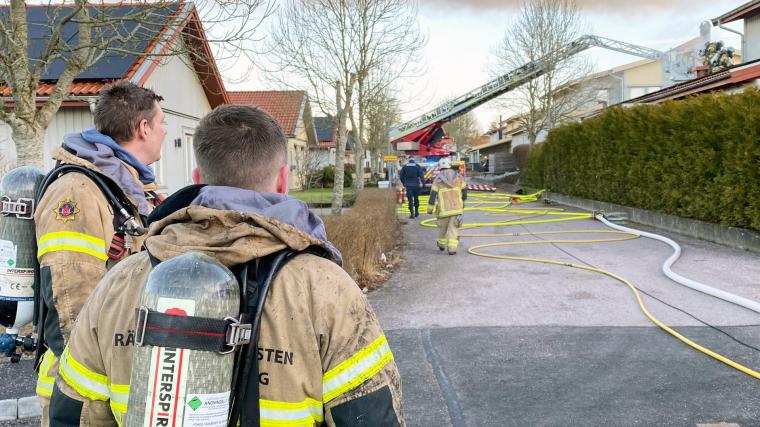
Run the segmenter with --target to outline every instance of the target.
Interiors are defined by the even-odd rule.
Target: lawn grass
[[[321,205],[325,205],[329,206],[332,202],[333,190],[332,188],[315,188],[304,191],[292,192],[288,194],[299,199],[311,206]],[[346,200],[353,200],[354,192],[353,188],[344,188],[344,206]]]

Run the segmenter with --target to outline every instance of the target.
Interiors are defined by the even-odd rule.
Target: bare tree
[[[221,59],[245,55],[255,31],[262,19],[271,13],[272,7],[268,0],[252,0],[232,2],[220,0],[194,3],[162,0],[109,5],[81,0],[48,3],[33,7],[33,17],[25,1],[11,0],[7,6],[0,6],[0,48],[6,53],[0,56],[0,82],[5,98],[0,110],[0,119],[10,126],[17,153],[17,164],[42,166],[44,136],[47,127],[63,102],[77,99],[70,97],[70,86],[76,78],[100,60],[122,56],[146,56],[156,61],[171,56],[179,56],[185,61],[194,63],[198,73],[210,73],[215,65],[212,54],[217,54]],[[47,96],[38,96],[40,85],[45,85]],[[206,40],[212,47],[213,53],[206,51]]]
[[[566,58],[561,56],[551,57],[558,50],[589,31],[574,0],[535,0],[524,4],[518,17],[508,27],[503,38],[495,50],[493,71],[493,75],[501,75],[524,64],[546,57],[550,62],[549,71],[505,96],[502,102],[504,106],[522,113],[520,119],[527,132],[531,145],[535,143],[540,133],[557,125],[563,116],[568,115],[572,110],[585,103],[588,99],[579,99],[591,95],[592,91],[585,91],[583,96],[557,96],[558,89],[565,88],[586,77],[591,73],[593,67],[587,59],[581,56]]]
[[[354,182],[354,187],[357,192],[364,187],[365,124],[368,106],[375,97],[382,96],[386,89],[402,78],[414,75],[416,62],[426,41],[418,29],[416,4],[407,0],[354,0],[355,13],[352,28],[357,50],[353,66],[357,77],[357,114],[349,113],[352,127],[357,133],[355,152],[357,172],[357,178]]]
[[[403,0],[292,0],[280,11],[278,21],[269,44],[269,52],[265,59],[273,65],[270,76],[279,83],[291,87],[308,86],[314,102],[324,114],[333,119],[337,132],[335,179],[332,207],[333,214],[340,213],[342,206],[342,187],[348,126],[348,120],[357,136],[354,149],[358,179],[354,181],[357,189],[363,188],[363,171],[365,144],[366,103],[385,87],[404,75],[424,44],[416,25],[416,8]]]
[[[356,75],[353,73],[349,73],[349,78],[344,87],[340,81],[336,81],[336,91],[335,89],[337,112],[336,116],[337,129],[336,136],[337,140],[336,147],[336,155],[333,197],[331,208],[331,212],[335,215],[341,214],[343,201],[346,149],[346,145],[348,140],[347,117],[351,108],[351,101],[356,81]]]
[[[268,54],[261,59],[271,62],[273,70],[264,69],[269,77],[283,84],[293,87],[310,86],[310,98],[326,116],[332,120],[337,132],[335,170],[335,180],[332,203],[332,214],[341,214],[343,199],[343,183],[345,163],[345,151],[348,134],[347,123],[349,110],[353,108],[354,93],[356,82],[352,56],[356,50],[351,31],[351,8],[346,0],[292,0],[280,9],[277,20],[268,43]]]
[[[301,151],[296,158],[296,171],[304,190],[307,190],[313,187],[316,182],[321,171],[321,159],[317,150],[316,147],[307,147],[307,149]]]
[[[389,129],[401,120],[400,108],[397,101],[386,91],[375,96],[368,101],[365,110],[367,126],[367,147],[370,153],[371,157],[372,174],[380,174],[381,172],[378,167],[380,160],[387,151],[389,146],[388,133]]]

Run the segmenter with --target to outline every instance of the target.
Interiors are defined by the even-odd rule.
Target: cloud
[[[668,1],[658,0],[639,0],[635,1],[617,0],[575,0],[584,12],[591,12],[620,14],[649,12],[672,11],[676,10],[680,7],[687,7],[692,8],[697,5],[704,4],[709,4],[711,0],[672,0]],[[427,8],[446,13],[440,8],[451,8],[450,10],[468,9],[474,11],[513,10],[519,10],[525,0],[420,0],[420,4],[423,9]]]

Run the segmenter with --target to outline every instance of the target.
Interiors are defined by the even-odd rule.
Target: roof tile
[[[91,82],[87,81],[79,82],[76,81],[69,86],[69,94],[73,96],[97,96],[102,88],[106,85],[110,83],[110,81],[101,81]],[[36,95],[39,96],[50,96],[55,88],[55,83],[50,83],[42,82],[38,84]],[[8,97],[12,96],[10,86],[4,85],[0,87],[0,94],[4,97]]]
[[[295,136],[296,128],[302,112],[302,106],[306,96],[305,91],[228,91],[231,104],[240,105],[257,106],[274,117],[280,124],[285,134],[290,137]]]

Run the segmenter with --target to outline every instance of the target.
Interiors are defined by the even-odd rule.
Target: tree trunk
[[[339,111],[337,115],[337,137],[335,165],[334,179],[333,196],[331,208],[332,215],[340,215],[342,211],[343,198],[344,168],[347,137],[347,132],[344,112]],[[340,99],[340,94],[337,98]]]
[[[44,158],[43,158],[45,131],[36,129],[26,129],[14,127],[12,133],[12,138],[15,144],[16,150],[16,166],[33,166],[44,170]]]
[[[345,87],[345,93],[341,92],[341,83],[336,81],[337,129],[337,138],[335,174],[332,206],[331,209],[333,215],[340,215],[342,211],[343,197],[343,188],[345,168],[344,169],[346,144],[348,136],[347,127],[347,113],[351,108],[351,104],[356,77],[355,73],[351,73],[346,80],[348,81]]]
[[[354,150],[355,170],[356,176],[353,182],[353,186],[356,194],[364,188],[364,169],[363,165],[364,161],[364,145],[362,140],[363,136],[363,133],[361,129],[361,121],[358,125],[355,119],[355,115],[352,108],[348,113],[352,127],[356,136]]]
[[[378,158],[378,154],[377,150],[371,150],[370,153],[370,163],[371,173],[373,177],[379,174]]]
[[[365,79],[362,73],[357,80],[358,86],[358,116],[359,114],[358,127],[355,119],[353,109],[349,110],[349,114],[354,132],[356,133],[355,160],[355,166],[356,178],[353,183],[354,189],[356,194],[364,188],[364,161],[365,155],[364,132],[364,122],[363,118],[365,113]]]

